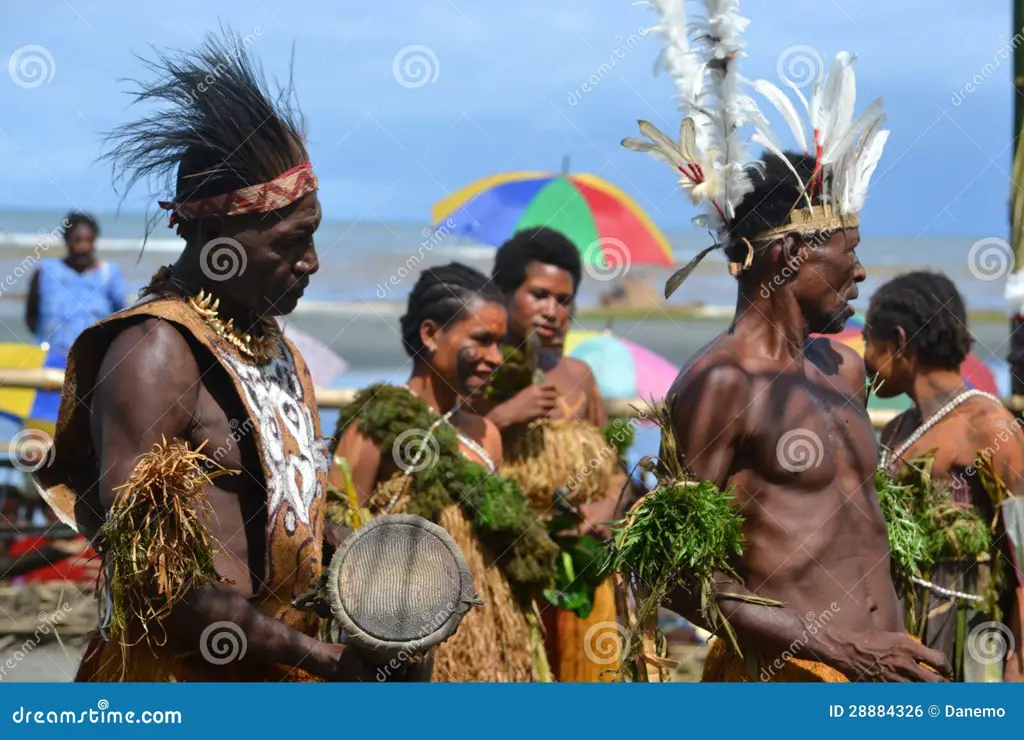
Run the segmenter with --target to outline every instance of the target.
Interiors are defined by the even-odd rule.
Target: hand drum
[[[453,539],[444,529],[418,516],[402,514],[376,517],[350,535],[342,544],[331,561],[328,582],[332,616],[343,635],[340,641],[356,647],[375,663],[385,663],[390,659],[421,655],[453,635],[462,619],[472,606],[482,603],[475,594],[472,576],[465,558]]]

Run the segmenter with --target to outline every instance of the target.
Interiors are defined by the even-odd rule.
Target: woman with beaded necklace
[[[1023,493],[1024,432],[996,396],[971,388],[959,370],[972,345],[964,302],[953,282],[940,273],[915,272],[899,276],[880,287],[872,298],[865,322],[865,362],[874,393],[883,399],[906,393],[915,404],[886,425],[882,432],[880,466],[899,479],[940,492],[939,507],[946,503],[946,523],[936,527],[940,537],[973,519],[992,531],[991,547],[979,554],[961,552],[968,547],[965,536],[946,538],[953,551],[944,553],[934,536],[928,547],[938,556],[927,578],[916,578],[916,594],[909,594],[907,605],[925,644],[946,654],[961,680],[992,680],[991,672],[970,648],[970,628],[1001,631],[1006,644],[1012,628],[1018,652],[1011,652],[998,671],[1007,680],[1022,680],[1020,628],[1021,590],[1010,568],[1003,567],[1002,588],[994,576],[1004,564],[1001,529],[991,529],[998,521],[1000,496]],[[985,626],[1000,612],[1008,625]],[[991,589],[988,606],[982,602],[985,588]]]
[[[519,682],[545,679],[548,673],[534,598],[551,583],[557,550],[518,485],[496,474],[502,462],[501,434],[492,422],[463,408],[461,400],[482,389],[502,360],[499,343],[505,335],[507,319],[501,292],[481,273],[458,263],[425,270],[410,293],[407,312],[401,319],[402,341],[412,361],[412,374],[403,386],[377,385],[365,389],[343,410],[334,439],[334,461],[329,476],[327,518],[337,523],[356,528],[369,517],[383,513],[413,513],[445,526],[465,554],[482,604],[467,615],[456,634],[435,650],[433,681]]]

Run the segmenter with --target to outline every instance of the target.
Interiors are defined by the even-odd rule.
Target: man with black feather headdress
[[[78,673],[79,681],[248,680],[352,680],[373,675],[349,650],[316,640],[317,615],[294,608],[292,602],[315,586],[320,576],[324,536],[323,497],[326,463],[310,374],[297,350],[282,336],[274,317],[292,312],[318,265],[313,236],[322,218],[315,177],[287,94],[272,99],[262,76],[236,41],[208,40],[198,51],[159,58],[148,66],[157,78],[134,94],[137,101],[166,103],[169,107],[114,131],[111,158],[116,175],[133,185],[145,176],[176,173],[173,199],[160,203],[187,244],[175,264],[159,270],[137,304],[87,329],[71,349],[51,465],[37,473],[40,486],[60,517],[95,539],[102,557],[101,635],[91,642]]]

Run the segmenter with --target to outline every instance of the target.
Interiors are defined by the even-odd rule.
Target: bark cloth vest
[[[319,624],[313,613],[292,608],[292,599],[313,589],[321,572],[324,494],[328,459],[322,440],[311,375],[296,348],[281,336],[283,357],[259,366],[245,361],[235,349],[218,337],[187,301],[175,298],[147,299],[88,328],[75,343],[69,357],[56,432],[52,463],[35,474],[41,493],[64,522],[92,532],[104,521],[98,497],[98,461],[90,431],[92,396],[100,365],[110,344],[121,330],[148,318],[164,319],[192,336],[226,372],[253,426],[248,435],[256,446],[265,481],[266,509],[266,554],[261,588],[248,601],[262,613],[313,637]],[[301,671],[241,659],[222,666],[203,660],[197,649],[137,644],[124,653],[121,645],[95,638],[86,654],[77,680],[309,680]]]

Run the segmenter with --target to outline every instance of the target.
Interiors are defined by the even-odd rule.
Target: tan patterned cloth
[[[43,496],[62,520],[85,531],[96,531],[104,521],[98,495],[99,470],[90,432],[90,409],[99,367],[109,345],[123,328],[147,318],[164,318],[189,334],[225,370],[249,416],[250,430],[263,469],[267,507],[266,555],[261,582],[264,584],[250,600],[254,608],[310,636],[317,634],[318,620],[314,613],[291,607],[293,598],[311,592],[322,572],[323,504],[327,468],[327,449],[322,445],[313,381],[298,351],[282,336],[282,358],[257,366],[246,361],[229,345],[211,332],[200,316],[183,299],[151,299],[105,319],[84,332],[70,351],[56,431],[54,461],[35,475]],[[150,649],[151,656],[136,650],[140,657],[120,665],[120,646],[106,643],[113,651],[95,645],[90,647],[83,668],[91,663],[99,676],[123,675],[125,680],[181,680],[195,672],[185,668],[190,661],[182,654],[169,661],[169,655]],[[212,671],[208,680],[226,673],[202,662],[191,667],[200,671],[188,679],[202,678],[202,670]],[[97,650],[119,665],[102,666]],[[259,680],[259,672],[251,673],[250,680]],[[285,675],[288,669],[271,673]]]

